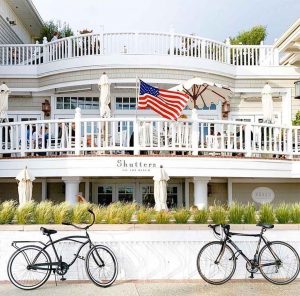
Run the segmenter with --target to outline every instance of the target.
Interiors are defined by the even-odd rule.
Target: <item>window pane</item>
[[[71,109],[76,109],[77,107],[77,98],[73,97],[71,99]]]

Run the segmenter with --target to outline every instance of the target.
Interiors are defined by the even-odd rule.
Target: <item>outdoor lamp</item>
[[[45,102],[42,103],[42,111],[44,112],[45,116],[49,116],[51,111],[51,106],[49,100],[46,99]]]
[[[295,85],[295,99],[300,99],[300,80],[299,80],[294,83]]]

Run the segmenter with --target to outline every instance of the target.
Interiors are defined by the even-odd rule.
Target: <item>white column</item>
[[[42,198],[41,196],[42,201],[45,201],[47,198],[47,181],[46,179],[42,179]]]
[[[189,209],[190,208],[189,195],[189,187],[190,179],[186,178],[185,181],[185,205],[186,209]]]
[[[233,200],[232,185],[232,179],[230,178],[228,178],[227,188],[228,192],[228,206],[230,206],[231,205]]]
[[[291,89],[289,88],[283,96],[282,99],[282,124],[285,125],[291,125],[292,115],[292,100]]]
[[[77,203],[76,195],[77,196],[79,192],[79,186],[81,179],[80,177],[65,177],[61,179],[65,184],[65,201],[70,202],[68,203],[73,204]]]
[[[195,177],[193,178],[194,184],[194,205],[198,207],[199,209],[203,208],[207,208],[208,202],[208,191],[207,186],[208,182],[212,179],[209,177]]]
[[[87,181],[85,183],[85,194],[84,196],[87,202],[88,201],[89,203],[90,199],[89,201],[90,197],[89,195],[90,191],[90,183],[91,182]]]

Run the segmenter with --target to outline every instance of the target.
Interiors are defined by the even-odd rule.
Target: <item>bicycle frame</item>
[[[245,259],[247,263],[251,266],[254,264],[258,264],[258,256],[260,249],[261,242],[263,241],[273,256],[276,262],[272,263],[267,263],[260,266],[268,266],[277,265],[280,260],[273,250],[272,249],[270,245],[270,243],[263,235],[264,230],[263,228],[259,234],[252,234],[236,233],[230,232],[226,233],[224,230],[225,236],[225,238],[222,243],[222,247],[215,261],[216,265],[217,264],[219,263],[224,253],[226,245],[229,244],[233,247],[236,251],[233,256],[236,258],[240,255]],[[230,236],[240,236],[255,237],[259,237],[259,238],[253,260],[255,261],[251,263],[251,259],[249,259],[237,245],[231,240]]]

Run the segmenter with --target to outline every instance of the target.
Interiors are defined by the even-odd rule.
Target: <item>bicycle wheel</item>
[[[233,275],[235,271],[236,267],[236,261],[234,253],[230,247],[226,245],[223,253],[219,259],[219,263],[215,263],[216,260],[220,253],[222,246],[222,242],[215,241],[207,244],[203,246],[198,255],[197,260],[197,268],[199,273],[203,279],[207,282],[211,284],[218,285],[223,284],[229,280]]]
[[[282,285],[287,284],[291,282],[296,279],[299,273],[299,256],[295,249],[287,243],[278,241],[274,241],[269,244],[264,246],[260,251],[258,260],[261,273],[264,277],[266,279],[270,282],[278,285]]]
[[[115,256],[111,250],[107,247],[102,245],[97,245],[92,248],[89,251],[86,258],[86,271],[89,277],[93,283],[101,287],[107,287],[113,284],[117,276],[118,270],[118,265],[117,260]]]
[[[14,252],[9,260],[7,268],[8,276],[13,285],[21,289],[26,290],[32,290],[37,288],[43,285],[48,279],[50,275],[51,271],[51,261],[50,257],[47,252],[40,247],[31,245],[33,246],[25,246],[21,248]],[[36,265],[36,268],[33,266]]]

